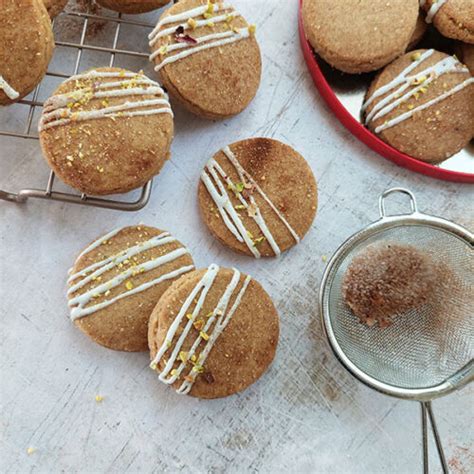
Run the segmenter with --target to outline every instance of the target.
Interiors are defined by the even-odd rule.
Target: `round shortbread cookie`
[[[98,4],[102,6],[118,12],[130,14],[135,14],[142,13],[154,10],[160,8],[165,5],[169,3],[170,0],[96,0]]]
[[[317,186],[313,173],[304,158],[289,146],[273,139],[263,138],[253,138],[234,143],[216,153],[206,166],[202,173],[198,191],[199,202],[202,218],[213,235],[223,244],[236,251],[258,258],[276,256],[298,243],[308,231],[315,217],[317,208]]]
[[[433,24],[443,36],[459,40],[468,43],[474,44],[474,4],[473,0],[420,0],[427,14],[426,21]]]
[[[468,144],[472,136],[472,125],[474,121],[474,85],[468,69],[454,57],[431,49],[411,52],[398,59],[384,69],[375,79],[369,88],[363,108],[366,125],[383,140],[402,152],[426,162],[434,163],[441,162],[456,153]]]
[[[21,99],[33,90],[42,79],[45,74],[54,49],[54,42],[50,19],[41,0],[6,0],[1,3],[0,14],[0,105],[6,105]]]
[[[385,0],[347,0],[343,1],[323,0],[304,0],[302,12],[306,37],[316,52],[326,61],[335,68],[348,73],[358,73],[374,71],[384,66],[405,52],[413,34],[419,13],[419,7],[418,0],[393,0],[389,3]]]
[[[236,115],[246,108],[256,94],[261,79],[261,59],[259,47],[254,35],[255,27],[248,24],[242,16],[227,2],[203,0],[181,0],[166,11],[161,17],[156,27],[150,35],[151,58],[155,63],[162,82],[172,96],[192,112],[205,118],[218,119]]]
[[[39,126],[41,144],[45,158],[58,176],[69,185],[87,194],[103,195],[126,192],[141,186],[159,172],[168,158],[173,134],[173,116],[166,94],[159,85],[142,74],[115,68],[99,68],[74,76],[63,83],[45,104]]]
[[[193,261],[187,249],[168,233],[152,227],[141,225],[116,230],[109,233],[89,245],[78,257],[70,272],[68,297],[72,320],[77,327],[97,343],[114,350],[131,351],[146,351],[148,346],[147,340],[148,320],[156,303],[168,287],[181,276],[190,271],[194,270]]]
[[[51,19],[55,18],[64,8],[68,2],[68,0],[43,0],[44,3],[49,15]]]
[[[274,358],[279,336],[279,318],[271,299],[258,282],[234,269],[221,268],[212,264],[207,270],[196,271],[182,277],[169,288],[157,304],[150,318],[148,335],[152,368],[158,372],[160,381],[173,386],[179,393],[206,399],[225,397],[245,389],[260,378]]]

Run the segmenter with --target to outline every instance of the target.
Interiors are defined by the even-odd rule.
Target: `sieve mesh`
[[[430,387],[441,383],[468,363],[474,357],[474,318],[473,311],[474,291],[474,250],[469,243],[449,231],[424,224],[405,224],[374,232],[341,253],[327,282],[328,288],[327,310],[332,331],[341,349],[354,365],[371,377],[389,385],[409,389]],[[430,254],[442,271],[442,279],[434,299],[421,307],[396,316],[390,327],[382,329],[361,324],[342,299],[342,283],[345,272],[355,256],[372,244],[395,243],[409,245]]]

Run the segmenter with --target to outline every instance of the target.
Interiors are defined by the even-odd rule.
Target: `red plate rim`
[[[382,156],[394,162],[398,165],[419,173],[442,180],[469,183],[474,183],[474,174],[454,171],[440,168],[416,159],[397,150],[384,142],[366,128],[352,116],[339,100],[326,79],[319,65],[311,47],[305,36],[302,15],[302,6],[303,0],[299,0],[299,13],[298,17],[300,42],[304,57],[311,75],[316,86],[320,93],[339,120],[351,133],[368,146]]]

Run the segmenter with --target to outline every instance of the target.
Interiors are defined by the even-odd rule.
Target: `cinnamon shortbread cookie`
[[[228,396],[243,390],[260,378],[274,358],[279,336],[279,318],[271,299],[259,283],[235,269],[220,268],[212,264],[207,270],[194,271],[182,277],[167,290],[154,309],[150,319],[148,335],[152,368],[158,372],[161,381],[174,387],[178,393],[208,399]]]
[[[87,194],[103,195],[126,192],[141,186],[159,172],[168,158],[173,135],[173,116],[166,94],[159,85],[142,74],[115,68],[97,68],[72,77],[64,82],[45,104],[39,126],[41,144],[46,160],[54,171],[65,183]]]
[[[302,156],[290,147],[276,140],[265,138],[253,138],[234,143],[217,152],[207,164],[201,176],[198,192],[201,214],[205,223],[215,237],[225,245],[236,251],[258,258],[262,256],[276,256],[298,243],[308,231],[316,215],[317,203],[317,186],[312,171]]]
[[[147,342],[148,320],[156,303],[170,285],[181,276],[190,271],[194,270],[193,261],[187,249],[168,233],[149,226],[140,225],[115,230],[105,235],[88,246],[77,258],[68,280],[69,287],[68,296],[71,317],[75,325],[97,343],[112,349],[127,351],[146,351],[148,346]]]
[[[429,163],[438,163],[453,155],[467,145],[472,136],[474,117],[474,81],[467,68],[455,57],[431,49],[411,52],[398,59],[385,68],[375,79],[369,89],[363,108],[366,125],[383,140],[397,149],[409,155]]]
[[[54,41],[50,19],[48,15],[42,0],[5,0],[1,2],[0,15],[0,105],[6,105],[21,99],[33,90],[43,78],[47,70],[54,48]]]
[[[156,63],[155,69],[159,74],[162,82],[172,96],[191,111],[206,118],[217,119],[228,117],[239,113],[246,108],[255,95],[260,84],[261,70],[261,60],[259,47],[255,37],[255,26],[249,25],[241,15],[227,1],[193,0],[181,0],[166,11],[161,17],[156,27],[149,36],[152,53],[150,59]]]

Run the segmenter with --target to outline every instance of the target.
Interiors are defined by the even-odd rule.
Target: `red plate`
[[[439,179],[458,182],[474,183],[474,174],[445,169],[420,161],[397,150],[384,142],[362,125],[345,107],[341,102],[331,87],[310,45],[305,36],[302,18],[302,4],[303,0],[299,0],[299,31],[301,46],[306,62],[314,82],[320,93],[339,120],[346,128],[360,140],[382,156],[394,162],[398,165],[419,173]]]

